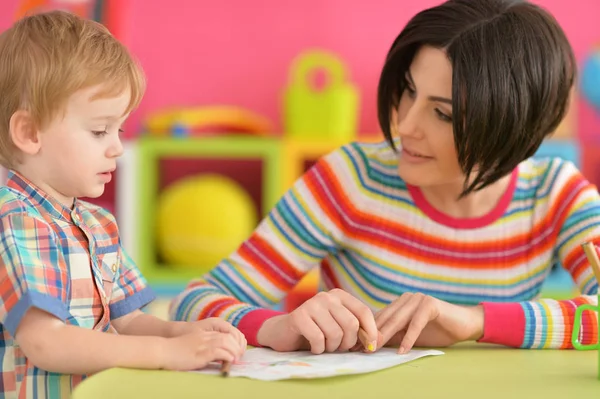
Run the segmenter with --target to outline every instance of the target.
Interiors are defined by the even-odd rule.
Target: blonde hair
[[[138,106],[145,91],[145,78],[141,68],[128,51],[102,24],[62,11],[53,11],[23,18],[15,23],[12,27],[0,35],[0,92],[2,98],[0,102],[0,164],[6,167],[12,167],[16,161],[17,150],[10,137],[9,126],[12,115],[19,110],[27,110],[31,115],[37,129],[43,129],[63,110],[69,97],[79,90],[101,84],[102,90],[96,97],[114,97],[129,88],[131,97],[126,114]]]

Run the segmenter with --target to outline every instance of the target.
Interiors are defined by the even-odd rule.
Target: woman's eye
[[[435,111],[439,119],[446,122],[450,122],[452,121],[452,117],[447,115],[438,109],[436,107]]]

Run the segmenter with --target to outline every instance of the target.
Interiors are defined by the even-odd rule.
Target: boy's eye
[[[107,132],[106,130],[101,130],[103,131],[92,131],[92,133],[96,136],[102,136],[108,133]]]

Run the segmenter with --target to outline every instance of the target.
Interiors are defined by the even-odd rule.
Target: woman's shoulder
[[[397,165],[397,154],[386,141],[354,141],[337,148],[323,157],[321,161],[337,169],[349,169],[355,171],[376,169],[396,171]]]
[[[536,188],[536,191],[548,193],[553,192],[562,191],[567,187],[573,188],[573,185],[591,186],[578,168],[573,162],[557,157],[532,157],[520,163],[518,173],[519,177],[518,182],[518,187],[528,189]]]

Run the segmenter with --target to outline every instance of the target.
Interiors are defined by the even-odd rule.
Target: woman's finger
[[[427,300],[422,300],[409,323],[408,327],[399,348],[398,353],[403,354],[411,350],[414,344],[421,334],[423,330],[432,319],[433,311],[433,305],[431,301]]]
[[[366,349],[365,347],[360,343],[356,344],[351,350],[352,351],[356,351],[361,350],[366,353],[370,353],[375,351]],[[378,332],[378,336],[376,345],[375,346],[376,350],[384,346],[383,341],[383,337],[381,333],[382,332]]]
[[[296,331],[307,340],[310,346],[310,351],[315,354],[322,354],[325,350],[325,338],[324,334],[320,328],[315,322],[309,312],[303,309],[298,309],[291,314],[294,325]]]
[[[344,306],[338,306],[332,308],[330,312],[332,316],[340,327],[341,327],[343,334],[341,341],[337,350],[342,351],[348,350],[357,344],[360,325],[359,321],[353,313]]]
[[[382,326],[387,323],[388,319],[400,310],[410,299],[414,295],[410,294],[404,294],[392,302],[387,306],[378,312],[375,316],[375,321],[378,329],[380,332]]]
[[[378,335],[378,330],[373,313],[370,308],[358,299],[343,290],[333,290],[329,293],[339,299],[342,305],[351,312],[358,321],[360,327],[365,331],[367,338],[367,346],[373,345],[375,347]],[[356,331],[358,334],[358,327]]]
[[[422,300],[423,296],[421,295],[414,295],[394,313],[388,318],[384,324],[379,326],[381,332],[383,337],[383,346],[399,331],[405,329]]]
[[[325,339],[324,348],[326,352],[333,352],[337,350],[342,341],[344,333],[342,328],[331,313],[331,308],[326,312],[320,312],[314,315],[312,319],[321,331]]]

